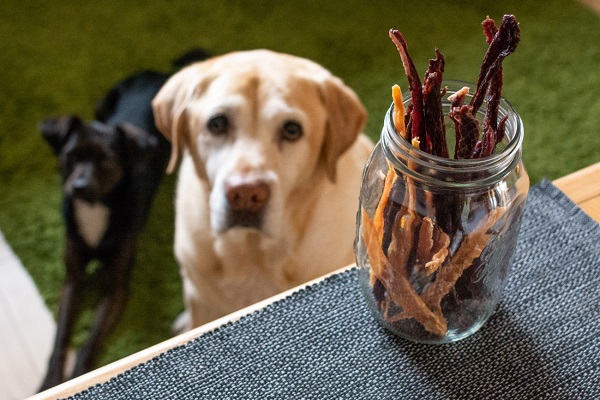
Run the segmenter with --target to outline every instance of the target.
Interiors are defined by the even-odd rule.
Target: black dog
[[[76,116],[61,117],[44,121],[39,128],[58,157],[63,177],[63,211],[66,228],[65,254],[66,278],[60,298],[56,337],[47,372],[41,391],[63,382],[66,353],[70,342],[72,329],[78,313],[77,306],[81,302],[86,266],[93,260],[99,260],[101,267],[99,271],[103,295],[87,340],[78,353],[72,377],[80,375],[92,369],[101,344],[113,327],[124,306],[127,296],[131,269],[135,259],[137,235],[147,219],[154,195],[164,174],[170,154],[170,144],[155,127],[151,104],[152,100],[169,75],[151,71],[144,71],[124,80],[111,89],[96,108],[95,121],[86,123]],[[207,55],[204,51],[192,51],[173,63],[179,67],[191,61],[205,59]]]

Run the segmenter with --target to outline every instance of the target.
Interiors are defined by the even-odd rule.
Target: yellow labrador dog
[[[153,101],[156,125],[172,143],[171,171],[181,156],[176,196],[175,254],[181,268],[186,311],[174,326],[180,331],[197,326],[244,307],[353,262],[353,243],[362,171],[373,145],[361,132],[366,120],[366,111],[355,93],[323,67],[306,59],[265,50],[232,53],[189,66],[173,76],[162,88]]]

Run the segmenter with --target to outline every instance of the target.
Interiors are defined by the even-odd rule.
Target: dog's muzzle
[[[97,186],[94,177],[94,168],[92,163],[81,163],[76,166],[69,176],[65,184],[65,191],[72,197],[81,199],[88,202],[93,202],[99,200],[99,195]]]
[[[230,180],[225,186],[225,194],[229,210],[226,224],[228,228],[237,227],[247,227],[261,229],[265,210],[271,196],[270,186],[262,180],[251,178],[239,178]]]

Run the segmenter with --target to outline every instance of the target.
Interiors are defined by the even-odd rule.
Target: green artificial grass
[[[467,2],[443,1],[421,2],[348,0],[344,1],[298,0],[293,2],[267,1],[190,1],[162,2],[98,0],[87,1],[31,2],[4,0],[0,6],[0,213],[0,228],[34,279],[48,305],[56,312],[58,291],[63,278],[62,249],[64,230],[60,214],[60,181],[54,156],[37,131],[37,121],[55,114],[77,114],[90,119],[96,102],[110,86],[129,74],[142,69],[169,70],[171,60],[191,47],[203,47],[216,54],[242,49],[268,48],[310,58],[330,69],[356,91],[370,112],[366,133],[377,140],[385,111],[391,102],[390,87],[395,83],[408,87],[398,53],[388,37],[388,28],[402,30],[418,70],[423,74],[436,45],[446,57],[446,78],[475,81],[486,47],[479,23],[488,15],[499,21],[503,13],[514,13],[521,24],[522,40],[517,52],[506,60],[504,93],[524,120],[525,134],[523,158],[533,184],[545,177],[552,179],[599,161],[600,90],[600,26],[598,16],[572,1],[525,2],[520,0]],[[174,175],[164,180],[149,221],[141,237],[128,306],[101,357],[100,364],[108,363],[168,338],[170,323],[183,308],[178,268],[172,253]],[[76,342],[81,344],[91,320],[94,295],[90,297],[76,332]]]

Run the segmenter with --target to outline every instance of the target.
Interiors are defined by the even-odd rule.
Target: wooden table
[[[312,284],[325,278],[321,277],[300,287],[295,288],[263,301],[163,342],[105,366],[31,397],[30,400],[54,399],[67,397],[86,389],[93,385],[107,381],[120,373],[146,361],[172,348],[188,342],[193,339],[226,323],[240,319],[241,317],[289,295],[304,286]],[[600,223],[600,162],[591,166],[556,180],[552,183],[566,194],[589,215]],[[350,265],[332,273],[338,273],[354,266]]]
[[[600,223],[600,162],[593,165],[553,181],[553,184],[563,191],[572,200],[590,216]]]

